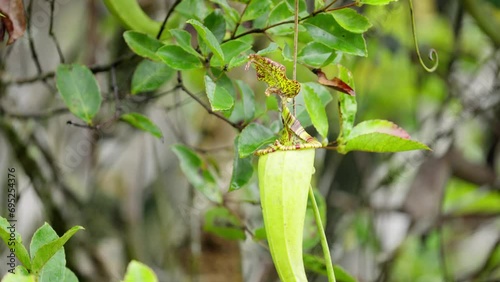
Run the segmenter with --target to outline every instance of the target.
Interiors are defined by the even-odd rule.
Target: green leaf
[[[304,254],[303,257],[305,267],[309,270],[318,274],[326,276],[327,274],[326,265],[324,259],[310,254]],[[346,271],[339,265],[333,265],[333,267],[336,279],[337,282],[356,282],[356,279]]]
[[[265,109],[267,110],[265,111],[279,111],[278,101],[276,95],[273,95],[265,97],[266,101],[265,105],[266,105]]]
[[[256,229],[255,229],[253,233],[254,235],[253,240],[255,241],[259,241],[267,239],[267,236],[266,231],[264,226],[261,227]]]
[[[229,191],[237,190],[243,187],[251,178],[253,174],[253,168],[252,163],[250,158],[240,158],[237,152],[234,153],[232,175],[229,188]],[[238,138],[235,138],[234,147],[236,150],[238,147]]]
[[[310,254],[303,254],[303,259],[305,268],[308,270],[321,275],[326,276],[327,276],[326,264],[323,258]]]
[[[236,67],[244,64],[247,63],[248,59],[248,55],[246,54],[241,54],[237,56],[232,58],[228,65],[228,68],[226,69],[230,70]]]
[[[148,60],[143,60],[137,67],[133,74],[131,90],[132,94],[136,94],[142,92],[153,91],[159,88],[166,82],[170,80],[173,76],[174,70],[165,64],[161,62],[157,62]]]
[[[65,282],[77,282],[79,281],[76,275],[70,269],[66,267],[64,270],[63,275],[63,276],[62,280],[58,280],[58,281]],[[52,281],[54,281],[53,279]]]
[[[60,281],[64,281],[65,277],[66,261],[64,248],[62,246],[45,264],[42,269],[38,273],[39,281],[43,282]],[[53,230],[51,226],[46,223],[37,230],[33,236],[30,247],[31,255],[35,254],[40,247],[51,241],[57,240],[59,237],[55,231]]]
[[[314,41],[309,43],[302,48],[298,54],[298,58],[297,59],[299,63],[305,64],[311,66],[315,68],[320,68],[331,63],[335,57],[336,54],[335,51],[323,44]]]
[[[217,203],[222,203],[222,196],[218,186],[216,184],[215,180],[209,171],[208,172],[207,166],[197,154],[193,151],[187,147],[183,145],[174,145],[172,148],[173,151],[180,160],[180,167],[187,179],[193,186],[196,189],[208,198],[208,199]]]
[[[227,208],[223,207],[216,207],[209,210],[205,213],[204,231],[212,233],[226,239],[233,240],[243,240],[246,238],[245,234],[244,229],[238,218],[230,212]]]
[[[261,16],[270,10],[272,4],[270,0],[251,0],[246,8],[242,18],[242,22],[253,20]]]
[[[203,66],[200,61],[198,57],[186,51],[180,47],[175,45],[166,45],[159,49],[156,54],[163,62],[172,68],[178,70],[187,70],[191,69],[200,68]]]
[[[209,75],[205,75],[205,87],[207,96],[210,102],[211,107],[213,111],[229,110],[234,104],[234,99],[229,92],[225,88],[218,84],[213,82]]]
[[[205,1],[193,0],[184,0],[179,2],[181,3],[176,7],[175,12],[177,12],[185,18],[190,18],[203,19],[206,15],[208,11]]]
[[[252,45],[245,41],[239,40],[231,40],[221,45],[221,47],[224,53],[225,59],[225,63],[227,64],[228,63],[237,56],[241,54],[243,54],[247,51],[251,49]],[[248,56],[244,55],[245,59]]]
[[[228,77],[225,72],[215,68],[211,69],[213,77],[217,78],[216,83],[219,87],[223,87],[230,94],[234,101],[234,98],[235,100],[237,94],[233,84],[233,80]]]
[[[216,9],[205,18],[203,23],[205,27],[209,29],[213,34],[219,43],[222,42],[225,36],[226,32],[226,22],[220,10],[221,9]]]
[[[61,237],[57,239],[48,241],[46,237],[42,237],[34,241],[32,240],[30,248],[33,257],[32,262],[32,272],[38,273],[44,266],[54,254],[56,254],[71,237],[78,231],[85,229],[80,226],[74,226],[69,230]]]
[[[398,0],[356,0],[357,4],[359,5],[359,4],[376,5],[386,5],[390,3],[391,2],[396,1]]]
[[[240,92],[243,106],[242,110],[243,112],[243,117],[245,122],[249,122],[254,119],[255,111],[255,95],[251,87],[246,83],[240,80],[236,80],[236,84]]]
[[[334,265],[333,267],[337,282],[356,282],[357,280],[350,274],[339,265]]]
[[[333,100],[331,93],[323,86],[315,82],[308,82],[306,83],[301,83],[302,87],[308,88],[308,90],[312,89],[315,94],[320,98],[321,102],[326,109],[327,105]],[[304,128],[312,125],[312,122],[310,116],[307,111],[307,109],[302,105],[305,105],[304,99],[304,95],[298,95],[296,98],[297,107],[297,111],[296,116]]]
[[[293,61],[293,57],[292,50],[288,44],[286,43],[285,43],[282,51],[282,55],[284,59],[291,62]]]
[[[318,10],[322,8],[325,4],[324,0],[314,0],[314,4],[315,4],[314,6],[315,10]]]
[[[237,10],[236,10],[229,5],[226,0],[212,0],[211,2],[218,4],[224,10],[224,14],[223,14],[226,19],[227,28],[232,31],[235,27],[237,22],[239,22],[240,16]]]
[[[158,40],[151,36],[140,32],[130,30],[125,32],[124,32],[123,36],[125,41],[132,51],[138,55],[152,60],[158,61],[159,59],[156,54],[156,53],[164,44]]]
[[[307,111],[311,119],[312,123],[317,130],[320,135],[325,139],[327,138],[329,125],[325,107],[320,98],[314,91],[315,90],[307,85],[303,85],[302,90],[303,88],[304,99]]]
[[[276,138],[272,131],[262,125],[255,123],[251,123],[243,129],[238,138],[238,148],[239,156],[243,158],[244,157],[248,156],[258,149],[264,145],[272,143]]]
[[[409,134],[404,130],[392,122],[385,120],[368,120],[360,123],[355,126],[351,132],[350,135],[345,138],[348,140],[358,136],[371,133],[382,133],[391,135],[405,139],[410,139]]]
[[[123,282],[157,282],[158,280],[157,276],[156,275],[153,270],[146,265],[139,262],[135,260],[133,260],[128,264],[125,276]]]
[[[217,39],[211,31],[201,23],[195,19],[191,19],[186,22],[190,24],[197,30],[197,32],[201,39],[207,44],[210,49],[214,54],[216,56],[222,61],[224,61],[224,55],[220,45]]]
[[[279,48],[279,45],[274,42],[271,42],[267,47],[263,49],[258,51],[257,54],[261,55],[265,55],[269,53],[271,53],[275,51]]]
[[[92,120],[99,110],[102,100],[97,82],[93,74],[86,66],[80,65],[66,65],[62,64],[58,66],[56,73],[56,85],[68,109],[76,116],[84,121],[88,124],[92,124]]]
[[[330,48],[350,54],[360,56],[367,56],[366,42],[361,34],[352,33],[340,26],[331,14],[319,14],[314,17],[306,20],[303,24],[314,41],[324,44]]]
[[[12,224],[8,222],[6,218],[0,217],[0,237],[5,243],[8,250],[8,255],[10,255],[10,251],[13,250],[15,255],[22,264],[22,265],[28,269],[31,269],[31,261],[28,252],[25,247],[22,243],[21,235],[17,231],[16,222],[12,222]],[[11,241],[11,234],[16,235]]]
[[[339,136],[337,142],[342,143],[341,139],[349,136],[354,125],[355,118],[357,110],[357,105],[356,98],[352,96],[344,94],[339,92],[338,97],[339,105],[340,127],[340,131]],[[341,65],[337,65],[338,69],[338,78],[348,84],[355,92],[355,87],[353,78],[351,73],[348,69]]]
[[[445,190],[446,192],[443,207],[443,211],[448,215],[456,215],[454,216],[473,214],[477,215],[480,214],[500,214],[500,194],[495,191],[477,189],[477,185],[458,179],[450,179]]]
[[[120,117],[120,119],[137,128],[146,132],[150,133],[154,136],[160,139],[164,138],[163,137],[161,130],[147,117],[138,113],[134,113],[124,114]]]
[[[226,42],[221,45],[221,48],[224,54],[225,60],[224,62],[221,62],[218,57],[214,57],[211,61],[211,66],[222,66],[225,64],[229,64],[231,60],[240,55],[251,49],[252,46],[246,42],[239,40],[232,40],[227,42]],[[244,55],[245,60],[246,59],[247,55]]]
[[[1,282],[36,282],[39,280],[33,275],[28,275],[20,274],[16,272],[15,274],[9,273],[8,273],[2,278]]]
[[[378,153],[387,152],[397,152],[413,150],[429,150],[429,148],[424,144],[417,141],[411,140],[406,139],[382,133],[371,133],[358,136],[346,141],[345,145],[338,146],[338,152],[344,154],[350,151],[357,151],[380,152]]]
[[[197,52],[196,51],[192,46],[191,43],[191,34],[188,32],[184,30],[178,29],[172,29],[169,31],[176,40],[177,45],[187,52],[198,57],[203,58],[203,56]]]
[[[500,0],[488,0],[486,1],[492,4],[492,5],[499,9],[500,9]]]
[[[16,274],[20,274],[25,276],[29,276],[30,274],[30,273],[23,265],[19,265],[17,266],[16,266],[15,270],[14,270]]]
[[[385,120],[368,120],[360,123],[353,128],[350,135],[345,138],[338,146],[338,152],[344,154],[350,151],[356,150],[360,151],[381,152],[396,152],[412,150],[430,150],[425,144],[409,139],[410,137],[405,131],[393,123]]]
[[[307,8],[305,0],[298,0],[299,2],[299,17],[303,17],[308,15],[307,10]],[[284,2],[286,3],[287,7],[291,13],[295,13],[295,0],[285,0]]]
[[[342,9],[334,11],[331,13],[339,25],[345,29],[351,32],[356,33],[362,33],[368,30],[372,25],[367,18],[362,15],[357,13],[354,9],[346,8],[348,9]]]
[[[293,20],[293,14],[288,8],[286,3],[283,1],[274,7],[271,11],[268,18],[267,27],[284,21]],[[267,30],[267,32],[277,35],[284,35],[293,34],[294,30],[293,22],[290,24],[282,24]]]

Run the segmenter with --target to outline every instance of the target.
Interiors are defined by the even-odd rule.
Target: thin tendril
[[[437,68],[439,64],[439,59],[438,54],[436,50],[432,48],[429,53],[429,58],[430,60],[435,62],[433,66],[429,68],[426,65],[422,58],[419,48],[416,31],[415,16],[414,17],[413,5],[412,0],[407,0],[409,1],[410,13],[412,25],[412,30],[414,42],[418,58],[419,58],[420,63],[425,70],[429,72],[434,72]]]

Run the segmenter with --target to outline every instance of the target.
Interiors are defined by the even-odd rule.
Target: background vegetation
[[[141,85],[138,72],[141,67],[151,69],[143,59],[131,52],[123,37],[124,27],[100,1],[51,0],[47,1],[24,1],[29,20],[27,33],[10,46],[2,45],[0,51],[0,181],[0,216],[6,214],[7,168],[14,167],[19,171],[18,227],[25,243],[46,220],[60,236],[73,225],[85,226],[65,247],[68,267],[83,281],[117,281],[123,277],[127,263],[134,258],[153,268],[161,281],[275,281],[277,276],[262,237],[262,222],[255,174],[244,174],[251,179],[234,179],[235,136],[253,118],[276,130],[277,100],[264,95],[265,85],[255,79],[255,73],[239,66],[227,73],[231,81],[241,80],[252,86],[248,91],[236,82],[237,101],[244,101],[244,92],[254,95],[256,104],[239,103],[231,116],[213,112],[209,105],[202,72],[198,69],[182,71],[182,79],[178,80],[177,72],[167,67],[156,71],[159,75],[147,85]],[[416,139],[432,147],[432,152],[415,151],[395,154],[377,154],[358,152],[341,155],[334,151],[318,150],[316,160],[315,184],[327,218],[326,230],[334,261],[360,281],[496,281],[500,279],[499,115],[500,69],[500,2],[495,0],[421,0],[414,3],[421,49],[436,48],[441,58],[436,73],[429,74],[422,69],[415,54],[407,1],[398,1],[382,7],[368,5],[356,9],[374,25],[365,34],[368,57],[339,54],[338,60],[352,71],[356,87],[358,106],[357,121],[379,118],[395,121]],[[69,112],[56,88],[55,71],[61,63],[78,63],[88,66],[97,79],[103,103],[90,127]],[[214,12],[229,16],[221,1],[146,1],[140,1],[148,15],[160,22],[168,17],[167,30],[184,27],[197,40],[195,28],[185,22],[193,18],[202,19]],[[200,170],[214,176],[212,186],[222,193],[222,203],[206,196],[206,183],[199,189],[187,181],[179,166],[179,157],[193,151],[201,161]],[[273,41],[281,47],[292,46],[289,34],[279,28],[252,33],[250,37],[253,52],[264,49]],[[133,127],[119,119],[120,115],[134,112],[144,114],[157,125],[162,139]],[[265,25],[271,11],[283,1],[263,1],[271,5],[236,24],[243,30]],[[322,254],[313,231],[304,243],[310,254]],[[296,74],[300,82],[314,81],[317,77],[302,65]],[[336,103],[331,102],[326,108],[331,124],[337,124]],[[269,55],[291,69],[290,64],[279,49]],[[245,10],[245,1],[228,1],[239,14]],[[309,281],[327,281],[318,272],[310,271]],[[334,141],[339,129],[332,127],[328,134]],[[351,5],[353,1],[339,1],[333,7]],[[279,22],[288,18],[277,12],[275,20]],[[306,1],[311,12],[316,1]],[[2,277],[7,268],[2,262],[0,269]],[[237,26],[227,27],[230,36]],[[309,271],[317,264],[308,262]],[[1,261],[5,258],[3,243]]]

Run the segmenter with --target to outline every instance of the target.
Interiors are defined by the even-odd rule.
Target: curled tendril
[[[437,68],[439,64],[439,57],[437,52],[435,49],[431,49],[429,53],[429,60],[434,61],[434,65],[431,67],[427,67],[421,56],[416,33],[415,15],[414,17],[413,5],[412,0],[407,0],[409,1],[410,13],[412,24],[412,30],[414,42],[418,58],[419,58],[420,63],[425,70],[429,72],[434,72]]]

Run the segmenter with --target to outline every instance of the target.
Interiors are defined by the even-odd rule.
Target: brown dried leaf
[[[330,80],[326,77],[325,73],[324,73],[319,69],[314,69],[312,70],[318,77],[318,82],[323,85],[330,87],[336,90],[349,95],[351,96],[355,96],[355,91],[346,83],[340,79],[336,77],[335,77]]]
[[[12,43],[23,35],[26,29],[26,19],[22,0],[0,0],[0,37],[0,41],[3,40],[3,35],[6,30],[9,34],[9,38],[7,42],[8,45]]]

